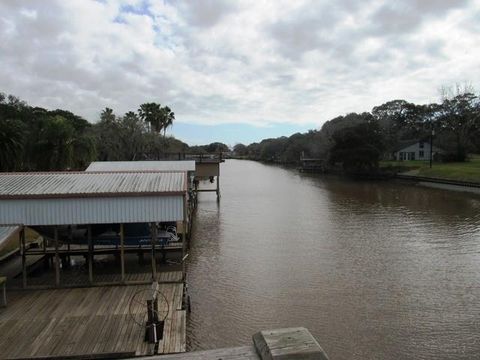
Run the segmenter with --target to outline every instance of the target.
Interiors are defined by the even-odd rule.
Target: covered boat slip
[[[158,254],[165,260],[165,252],[178,251],[182,262],[186,249],[185,236],[177,236],[175,224],[181,224],[182,229],[188,228],[187,203],[187,172],[60,172],[58,173],[12,173],[0,174],[0,224],[15,224],[44,229],[43,235],[46,240],[43,249],[34,249],[26,250],[24,231],[20,232],[22,259],[23,285],[27,286],[26,256],[43,254],[48,259],[52,259],[55,270],[55,286],[69,285],[61,280],[62,269],[67,271],[72,257],[83,257],[90,284],[94,284],[95,257],[114,255],[117,264],[116,273],[120,275],[118,283],[128,282],[125,266],[125,261],[128,254],[137,253],[141,263],[146,252],[150,256],[151,270],[151,279],[156,279]],[[103,225],[116,225],[118,231],[115,241],[98,245],[92,235],[92,227]],[[150,242],[144,236],[141,241],[126,244],[124,227],[141,223],[150,229]],[[72,234],[65,234],[65,228],[82,227],[87,228],[83,246],[74,245]],[[165,234],[171,235],[170,240]]]
[[[175,232],[180,224],[180,231],[188,227],[187,206],[187,172],[58,172],[54,173],[12,173],[0,174],[0,225],[16,226],[19,233],[21,255],[9,260],[16,268],[9,267],[8,288],[8,306],[0,309],[0,358],[12,359],[25,358],[110,358],[183,352],[186,346],[186,309],[185,265],[186,243],[184,234]],[[26,228],[38,230],[44,239],[36,246],[26,248]],[[146,340],[152,328],[152,311],[154,311],[154,327],[163,326],[162,339]],[[144,229],[139,234],[134,234],[136,225]],[[152,281],[156,281],[153,293]]]

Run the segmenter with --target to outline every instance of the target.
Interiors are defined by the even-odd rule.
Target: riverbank
[[[438,163],[434,162],[431,168],[429,162],[417,160],[411,161],[384,161],[380,162],[380,168],[387,171],[390,170],[394,170],[403,175],[450,180],[466,182],[471,182],[480,184],[480,155],[472,155],[468,161],[464,162]]]

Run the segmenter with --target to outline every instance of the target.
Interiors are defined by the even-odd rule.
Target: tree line
[[[170,108],[156,103],[146,103],[141,105],[137,111],[130,111],[121,116],[116,115],[111,108],[106,108],[101,112],[99,121],[93,124],[67,110],[49,110],[39,107],[33,107],[14,96],[0,93],[0,171],[40,171],[73,169],[82,170],[95,160],[145,160],[161,158],[166,153],[185,152],[189,146],[178,139],[166,135],[167,128],[172,126],[175,116]]]
[[[298,163],[301,156],[324,159],[330,163],[342,162],[344,167],[369,169],[376,167],[380,159],[389,157],[392,152],[403,143],[410,140],[420,140],[429,139],[433,131],[435,144],[445,151],[444,161],[466,161],[469,153],[480,153],[480,97],[476,95],[471,87],[443,88],[442,93],[442,102],[420,105],[401,100],[394,100],[375,107],[370,112],[352,113],[329,120],[318,130],[311,130],[306,133],[298,133],[288,137],[272,138],[248,145],[238,144],[234,146],[234,155],[255,160],[285,163]]]

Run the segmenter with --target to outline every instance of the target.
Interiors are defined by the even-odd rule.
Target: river
[[[308,327],[332,360],[347,359],[471,359],[480,357],[480,196],[393,182],[360,182],[329,176],[301,174],[294,170],[249,161],[227,160],[221,167],[221,202],[217,202],[214,194],[201,194],[196,216],[188,267],[188,280],[192,309],[187,332],[190,350],[207,349],[251,344],[251,334],[261,329],[300,326]]]

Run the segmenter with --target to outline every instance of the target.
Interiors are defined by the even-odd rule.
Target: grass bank
[[[480,183],[480,155],[471,155],[469,161],[458,163],[454,162],[450,163],[440,163],[434,162],[432,168],[429,167],[429,162],[421,161],[382,161],[379,166],[384,169],[389,168],[394,169],[400,173],[404,173],[409,175],[413,175],[462,181],[476,182]]]

